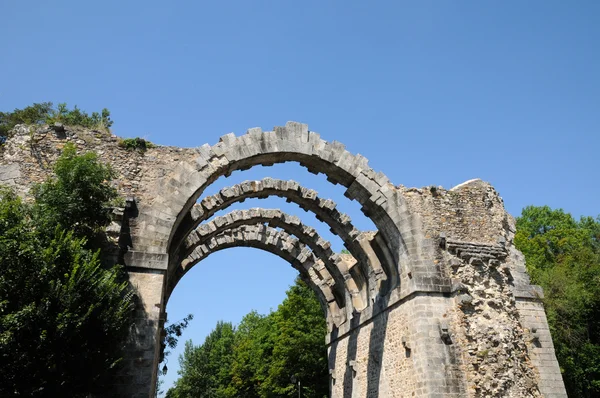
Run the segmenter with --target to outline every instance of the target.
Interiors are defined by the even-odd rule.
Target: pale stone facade
[[[374,173],[363,156],[349,154],[339,142],[326,142],[304,124],[291,122],[268,132],[251,128],[244,136],[224,135],[216,145],[185,149],[159,146],[142,153],[126,151],[116,145],[117,138],[105,133],[70,128],[62,137],[43,127],[34,132],[21,125],[3,147],[0,157],[0,183],[14,185],[25,195],[32,182],[44,180],[66,140],[74,142],[81,151],[92,150],[119,172],[117,187],[130,203],[119,223],[111,226],[118,236],[132,285],[137,289],[139,301],[136,324],[132,328],[126,369],[115,383],[121,396],[146,397],[152,394],[161,348],[161,333],[168,297],[186,271],[213,252],[236,246],[254,247],[274,253],[289,262],[318,294],[329,326],[328,347],[332,397],[566,397],[543,308],[540,289],[530,285],[522,255],[513,247],[514,221],[505,211],[501,198],[489,184],[474,179],[449,190],[434,187],[418,189],[395,186],[381,173]],[[377,232],[358,231],[349,218],[335,209],[335,203],[294,182],[267,178],[222,189],[218,194],[203,199],[202,192],[219,177],[257,165],[267,165],[295,160],[312,172],[326,174],[329,181],[346,186],[346,197],[359,202],[365,215],[376,224]],[[276,209],[237,210],[208,221],[215,212],[250,197],[281,196],[316,214],[342,239],[350,254],[338,256],[312,227]]]

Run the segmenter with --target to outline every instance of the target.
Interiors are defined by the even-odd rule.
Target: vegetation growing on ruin
[[[111,170],[99,163],[93,154],[77,156],[73,147],[67,145],[55,168],[56,176],[34,188],[34,202],[24,203],[16,194],[7,188],[0,189],[0,330],[0,361],[3,365],[3,374],[0,380],[0,396],[63,397],[83,397],[105,390],[119,365],[122,355],[121,351],[129,330],[132,302],[132,295],[119,266],[105,267],[100,262],[100,231],[109,221],[107,209],[117,192],[110,186]]]
[[[47,124],[60,123],[71,126],[80,126],[88,128],[107,131],[112,126],[113,122],[110,118],[110,114],[109,110],[105,108],[100,112],[93,112],[90,116],[84,111],[80,110],[77,105],[72,109],[69,110],[66,103],[60,103],[56,109],[53,109],[46,121]]]
[[[92,112],[91,115],[75,106],[73,109],[69,109],[66,103],[61,103],[55,108],[52,102],[45,102],[41,103],[35,103],[22,109],[16,109],[11,112],[0,112],[0,145],[8,138],[10,130],[19,124],[36,125],[60,123],[70,126],[80,126],[107,132],[114,122],[110,118],[110,111],[105,108],[100,112]]]
[[[120,360],[120,347],[127,333],[131,296],[116,267],[106,269],[100,264],[98,251],[102,246],[102,231],[109,221],[108,207],[119,198],[109,183],[115,174],[109,168],[100,164],[95,154],[77,155],[74,147],[67,144],[55,168],[56,176],[31,190],[35,201],[26,204],[9,189],[0,189],[0,353],[5,372],[0,380],[0,395],[43,396],[86,396],[103,387]],[[289,381],[292,373],[302,379],[304,395],[323,396],[327,394],[327,368],[324,344],[325,325],[318,301],[306,286],[298,281],[276,312],[266,315],[249,313],[237,327],[221,321],[200,347],[188,341],[182,361],[181,378],[167,396],[267,397],[295,395],[295,386]],[[584,217],[577,221],[569,213],[544,207],[527,207],[517,221],[516,246],[524,253],[533,284],[542,285],[545,295],[544,302],[560,366],[570,396],[600,397],[600,219]],[[77,108],[70,109],[64,104],[40,103],[10,112],[0,112],[0,145],[16,124],[37,125],[59,123],[107,130],[112,124],[108,110],[89,115]],[[154,145],[140,137],[118,140],[119,147],[142,152]],[[477,353],[481,358],[489,355],[487,349]],[[182,329],[178,330],[166,335],[179,337]]]
[[[167,397],[297,397],[297,386],[289,379],[292,375],[301,381],[303,397],[326,397],[328,393],[328,369],[325,343],[326,325],[320,305],[313,291],[298,278],[295,284],[287,291],[287,296],[277,310],[267,315],[252,312],[246,315],[237,327],[227,322],[219,322],[201,346],[197,346],[187,340],[184,353],[180,358],[180,378],[167,393]]]
[[[110,167],[99,162],[97,155],[93,151],[78,156],[74,145],[69,143],[64,146],[62,154],[55,164],[54,169],[56,177],[48,179],[45,183],[34,186],[33,191],[35,202],[34,210],[38,221],[43,224],[44,230],[50,230],[53,226],[58,225],[67,230],[72,230],[76,235],[90,240],[100,238],[96,235],[110,222],[110,206],[118,197],[116,189],[108,183],[117,175]]]
[[[136,150],[144,153],[147,149],[155,147],[153,143],[142,138],[137,137],[135,138],[126,138],[118,140],[118,146],[127,150],[132,150],[130,151]]]

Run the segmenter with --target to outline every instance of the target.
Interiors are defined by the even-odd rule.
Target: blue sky
[[[517,215],[526,204],[558,206],[578,216],[599,214],[598,154],[600,121],[600,3],[593,1],[372,1],[118,1],[103,2],[7,0],[0,2],[2,49],[0,67],[0,110],[5,111],[43,101],[66,102],[91,112],[106,107],[112,111],[114,134],[127,137],[141,136],[163,145],[194,146],[217,142],[220,135],[230,132],[243,134],[247,128],[259,126],[266,130],[290,120],[305,122],[325,139],[344,142],[349,150],[365,155],[374,169],[383,171],[394,183],[410,186],[441,185],[448,188],[476,176],[492,183],[501,194],[510,213]],[[232,249],[213,255],[185,276],[171,298],[167,312],[173,321],[192,311],[196,317],[185,336],[199,343],[219,319],[236,322],[252,308],[264,313],[277,305],[295,276],[291,267],[274,256],[251,249]],[[295,179],[335,200],[362,229],[371,227],[354,203],[346,201],[340,190],[294,164],[234,173],[230,179],[219,179],[210,191],[247,179],[269,176]],[[275,200],[246,202],[241,208],[252,206],[280,207],[299,216],[331,238],[319,222],[293,206]],[[176,376],[176,354],[170,357],[167,384]]]

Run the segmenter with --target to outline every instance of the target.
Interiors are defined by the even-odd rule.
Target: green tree
[[[100,265],[99,254],[84,249],[85,238],[79,238],[57,226],[53,231],[44,231],[28,207],[11,191],[1,190],[0,195],[0,318],[0,356],[3,367],[3,375],[0,379],[0,396],[31,396],[48,397],[65,396],[82,397],[105,389],[121,357],[121,349],[127,335],[131,310],[131,297],[127,284],[119,281],[119,267],[105,269]]]
[[[39,185],[34,186],[33,193],[35,200],[35,214],[46,231],[53,232],[54,227],[59,226],[64,229],[74,231],[76,236],[88,238],[98,248],[97,241],[102,234],[102,229],[110,222],[110,205],[118,197],[116,189],[110,185],[110,181],[115,177],[115,173],[109,166],[99,163],[97,156],[94,152],[89,152],[79,156],[73,144],[67,144],[64,148],[61,156],[55,164],[54,171],[56,176]]]
[[[232,359],[234,336],[234,329],[231,323],[223,322],[218,322],[215,328],[206,338],[202,346],[194,346],[191,341],[186,341],[184,352],[180,359],[180,373],[182,377],[177,380],[175,387],[169,390],[169,396],[178,397],[218,398],[225,397],[225,391],[230,382],[230,370]]]
[[[303,397],[326,397],[329,393],[327,351],[325,344],[326,324],[320,304],[314,292],[302,281],[298,278],[295,284],[287,292],[287,296],[274,314],[275,337],[272,357],[268,377],[262,388],[264,397],[297,397],[297,387],[290,383],[290,377],[293,375],[301,381]]]
[[[523,210],[521,217],[517,218],[516,246],[525,255],[527,267],[533,282],[542,286],[545,294],[544,302],[558,359],[569,395],[575,397],[600,397],[600,219],[584,217],[577,221],[569,214],[561,210],[553,210],[546,206],[542,207],[529,206]]]
[[[243,318],[236,330],[233,358],[231,369],[231,383],[228,387],[227,392],[228,397],[252,398],[261,396],[265,382],[269,376],[275,342],[275,326],[273,313],[267,316],[258,314],[256,311],[252,311]]]
[[[76,155],[74,148],[68,145],[55,166],[56,176],[34,189],[35,203],[25,205],[12,191],[0,189],[0,358],[4,367],[0,385],[0,396],[81,397],[106,390],[118,366],[131,322],[132,294],[118,266],[103,267],[100,262],[100,252],[87,250],[100,246],[88,243],[88,237],[96,237],[109,220],[107,208],[117,193],[110,186],[111,171],[97,162],[94,155]]]
[[[181,398],[200,397],[254,398],[297,397],[297,387],[289,379],[294,376],[301,380],[303,397],[326,397],[328,393],[328,371],[325,342],[326,325],[320,305],[313,291],[299,279],[288,291],[286,298],[276,311],[264,316],[253,311],[244,317],[237,329],[233,330],[230,324],[220,322],[215,329],[207,338],[203,345],[196,347],[188,340],[184,353],[180,358],[180,378],[176,383],[175,387],[169,390],[168,396]]]

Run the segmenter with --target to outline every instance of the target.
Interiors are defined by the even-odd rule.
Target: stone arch
[[[301,275],[318,294],[329,324],[334,325],[327,336],[329,369],[333,398],[400,395],[420,397],[437,396],[450,397],[463,396],[479,388],[485,396],[499,391],[508,396],[566,396],[538,286],[530,286],[522,254],[514,247],[514,222],[505,210],[502,200],[492,187],[481,181],[473,180],[449,190],[430,187],[424,189],[395,187],[381,179],[354,157],[348,157],[341,144],[324,142],[304,125],[289,123],[285,126],[266,133],[253,129],[244,137],[224,136],[220,144],[198,150],[159,146],[134,157],[113,147],[114,137],[101,140],[102,158],[128,170],[118,184],[129,197],[124,212],[115,211],[116,220],[110,227],[112,240],[117,238],[121,252],[107,251],[107,261],[125,261],[127,279],[137,291],[136,307],[122,369],[114,380],[117,393],[110,396],[153,397],[166,312],[165,292],[172,274],[168,272],[174,246],[187,237],[186,222],[193,222],[190,210],[203,189],[222,175],[257,164],[296,161],[346,186],[346,195],[358,200],[380,230],[374,238],[389,247],[392,258],[384,263],[399,267],[401,283],[357,313],[348,314],[349,305],[340,309],[334,298],[324,263],[308,248],[282,231],[264,225],[238,226],[210,238],[210,250],[239,246],[259,247],[278,254],[297,266]],[[26,128],[15,128],[15,140],[6,142],[11,154],[0,162],[0,181],[3,173],[25,194],[44,171],[39,166],[21,146],[24,138],[34,139]],[[62,139],[40,131],[41,149],[52,159],[63,144]],[[479,355],[465,355],[467,351],[493,351],[500,338],[500,344],[515,348],[514,352],[495,352],[510,359],[494,361],[495,355],[482,362]],[[514,373],[501,387],[478,382],[486,377],[490,374]],[[495,333],[489,326],[490,315],[503,333]],[[77,130],[92,137],[95,133]]]
[[[309,132],[307,125],[288,121],[285,127],[275,127],[274,131],[263,132],[260,128],[249,129],[246,135],[237,137],[232,133],[221,137],[220,142],[213,146],[205,145],[197,149],[198,156],[194,159],[185,159],[179,162],[169,174],[163,178],[155,188],[155,197],[152,202],[140,207],[140,216],[138,220],[138,230],[143,230],[146,225],[155,227],[151,234],[133,234],[133,249],[142,255],[158,253],[172,254],[172,243],[186,238],[185,232],[190,230],[191,217],[190,210],[205,188],[222,176],[226,176],[236,170],[244,170],[257,165],[268,165],[290,161],[298,162],[311,172],[326,174],[329,181],[335,184],[339,183],[347,188],[345,196],[361,203],[363,213],[373,221],[379,232],[379,238],[391,254],[390,260],[401,275],[400,279],[417,274],[409,267],[414,263],[423,276],[434,274],[437,269],[433,262],[419,259],[422,242],[430,243],[423,239],[419,219],[410,213],[403,197],[399,195],[385,175],[372,170],[363,156],[350,154],[341,143],[323,141],[317,133]]]
[[[292,180],[287,181],[270,178],[265,178],[261,180],[247,181],[222,189],[214,195],[205,197],[191,209],[190,216],[193,221],[190,225],[194,229],[202,222],[213,216],[216,212],[221,211],[236,203],[242,202],[249,198],[265,198],[271,196],[277,196],[296,204],[304,210],[314,213],[317,218],[328,225],[331,232],[340,237],[349,251],[357,260],[363,272],[371,285],[370,289],[380,291],[374,288],[385,280],[388,280],[388,285],[396,285],[398,278],[397,271],[393,264],[387,264],[386,259],[391,257],[389,253],[380,260],[372,246],[376,245],[379,252],[386,252],[387,247],[382,247],[374,237],[363,234],[353,225],[350,217],[338,211],[335,204],[332,200],[319,197],[316,191],[304,187]],[[381,293],[385,294],[385,289]]]
[[[184,261],[188,258],[191,263],[195,257],[201,256],[206,249],[206,242],[226,230],[235,228],[242,225],[266,224],[275,228],[280,228],[288,234],[297,237],[301,243],[311,249],[315,256],[322,261],[325,267],[325,273],[321,272],[327,284],[332,286],[335,297],[340,307],[345,307],[350,297],[351,305],[349,312],[353,309],[360,311],[366,307],[368,302],[368,284],[358,266],[357,260],[350,255],[339,255],[332,250],[329,242],[320,237],[315,229],[302,223],[298,217],[290,215],[276,209],[269,209],[256,208],[248,210],[235,210],[222,217],[218,217],[207,223],[202,224],[189,234],[185,242],[185,249],[179,258]],[[172,283],[178,283],[174,279]]]
[[[317,294],[319,299],[326,311],[326,316],[331,330],[332,323],[337,326],[342,325],[350,314],[338,305],[328,279],[328,273],[322,261],[308,248],[299,240],[285,232],[263,224],[255,224],[253,225],[243,225],[223,230],[218,234],[210,237],[202,246],[201,250],[196,250],[188,257],[182,261],[181,266],[176,269],[174,277],[178,280],[195,265],[214,252],[234,247],[254,247],[274,254],[288,262],[298,271],[303,279]]]

